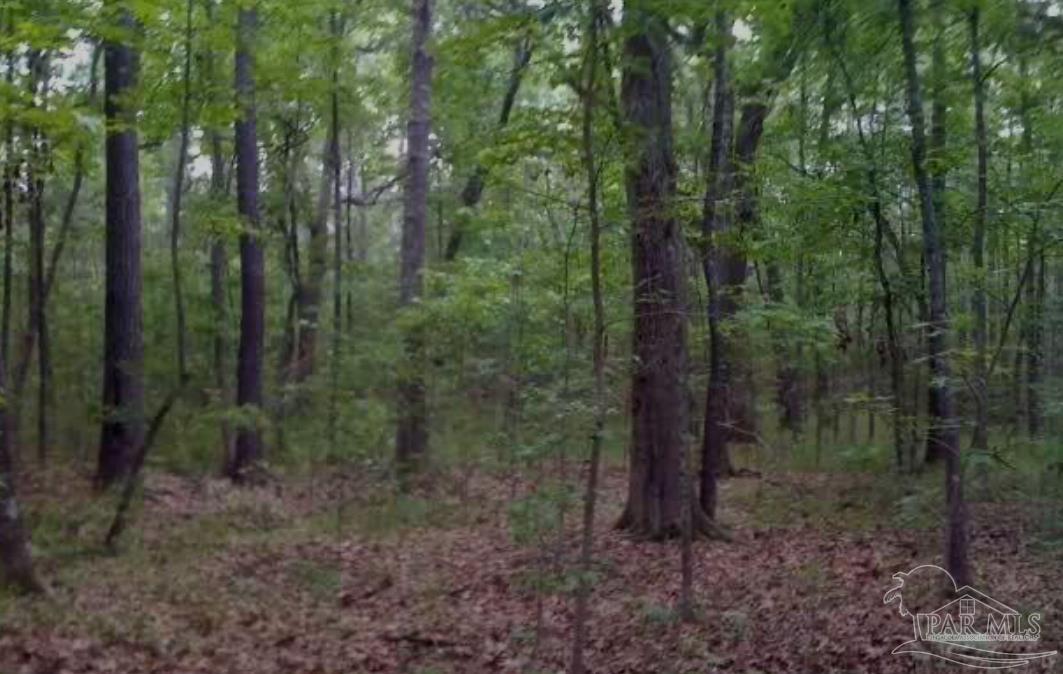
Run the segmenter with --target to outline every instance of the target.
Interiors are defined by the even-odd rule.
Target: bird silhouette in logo
[[[979,669],[1006,669],[1028,664],[1035,660],[1055,655],[1056,651],[1034,653],[1002,652],[969,646],[968,642],[1033,641],[1039,638],[1039,614],[1032,614],[1026,619],[1032,627],[1021,631],[1022,616],[1015,610],[970,586],[957,587],[954,577],[944,569],[934,565],[920,565],[907,572],[899,572],[892,576],[894,583],[883,597],[884,605],[896,602],[899,615],[912,619],[913,639],[896,647],[892,654],[906,653],[927,655],[958,664]]]

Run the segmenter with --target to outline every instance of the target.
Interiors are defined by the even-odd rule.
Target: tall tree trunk
[[[103,407],[105,415],[102,425],[96,481],[100,488],[108,487],[128,472],[133,455],[143,440],[144,391],[142,365],[143,361],[141,245],[141,225],[138,146],[136,127],[136,112],[129,103],[131,91],[135,90],[139,67],[139,56],[123,36],[121,41],[109,41],[105,47],[105,114],[107,121],[106,160],[106,287],[103,382]],[[136,29],[132,13],[123,9],[120,15],[121,28],[128,33]]]
[[[795,442],[800,435],[804,415],[802,407],[802,394],[796,357],[786,345],[787,335],[777,329],[773,329],[772,341],[776,360],[776,401],[781,413],[781,427],[790,433]],[[767,287],[769,299],[776,308],[782,308],[785,302],[785,294],[781,272],[777,262],[771,261],[766,266]]]
[[[855,122],[865,167],[865,179],[867,186],[867,209],[875,227],[873,242],[875,272],[880,285],[889,359],[892,419],[895,465],[898,471],[903,469],[909,446],[908,409],[915,409],[915,403],[905,404],[910,397],[904,390],[904,371],[906,358],[898,325],[898,297],[886,267],[884,244],[888,238],[893,246],[902,281],[910,277],[897,237],[886,216],[878,177],[879,173],[876,159],[863,125],[862,116],[857,105],[855,86],[843,54],[836,48],[832,22],[825,26],[824,39],[834,58],[838,70],[842,76],[850,111]],[[822,424],[817,421],[817,433]],[[819,393],[817,383],[817,400],[821,397]]]
[[[934,438],[945,458],[945,471],[948,512],[947,516],[945,555],[946,565],[959,587],[970,582],[967,547],[967,516],[963,493],[963,476],[958,433],[952,410],[951,372],[947,349],[948,345],[949,317],[946,299],[946,260],[942,234],[936,217],[933,191],[926,166],[927,152],[923,107],[914,41],[915,27],[911,0],[898,0],[907,87],[908,114],[911,125],[911,144],[912,166],[918,191],[923,233],[924,260],[929,282],[929,327],[928,347],[931,373],[931,387],[935,389],[936,403],[933,410],[936,416],[929,422],[937,428]]]
[[[972,249],[972,259],[975,270],[975,284],[972,300],[972,312],[974,316],[973,338],[975,350],[974,374],[972,387],[975,406],[975,422],[972,441],[972,450],[985,452],[988,448],[987,349],[988,320],[986,296],[985,247],[986,224],[988,212],[988,169],[989,153],[985,114],[985,90],[980,55],[980,10],[976,4],[969,12],[971,75],[975,111],[975,137],[977,148],[977,202],[974,218]]]
[[[331,125],[322,152],[322,173],[316,214],[309,220],[309,237],[306,274],[302,276],[296,293],[298,316],[298,338],[290,380],[297,383],[305,381],[316,369],[318,336],[320,331],[320,317],[324,283],[328,267],[328,220],[331,202],[334,172],[333,166],[334,148],[338,143]],[[291,245],[299,245],[297,237]]]
[[[227,355],[229,348],[228,298],[226,288],[228,281],[228,255],[223,235],[215,234],[212,238],[210,246],[210,288],[213,316],[212,357],[214,381],[222,407],[228,407],[232,401]],[[228,192],[225,182],[225,159],[223,154],[221,134],[216,130],[210,130],[211,166],[210,190],[212,201],[220,204]],[[221,429],[223,466],[228,466],[232,457],[233,441],[230,423],[223,419]]]
[[[757,186],[754,174],[754,167],[766,117],[769,111],[768,105],[761,100],[753,100],[742,105],[734,141],[734,230],[737,234],[752,233],[759,219]],[[725,338],[727,346],[724,352],[730,374],[729,400],[729,422],[732,440],[748,444],[755,437],[757,422],[751,356],[741,335]],[[740,245],[725,248],[723,296],[722,300],[724,323],[733,322],[739,311],[744,290],[749,274],[749,262]],[[733,474],[733,469],[728,463],[725,474]]]
[[[786,345],[789,337],[786,331],[775,328],[772,332],[772,344],[776,362],[776,401],[781,413],[781,427],[790,432],[792,439],[796,442],[799,438],[802,428],[804,417],[800,376],[797,364],[800,359],[800,346],[796,354]],[[803,174],[807,173],[806,153],[805,149],[808,126],[809,93],[806,74],[802,71],[800,80],[798,108],[798,168]],[[770,259],[766,263],[766,270],[768,299],[780,310],[785,303],[785,293],[781,269],[778,260]],[[798,271],[798,284],[800,284],[800,261]]]
[[[283,328],[283,336],[278,363],[278,381],[281,389],[277,430],[278,447],[283,447],[283,420],[287,410],[287,385],[297,368],[298,342],[299,337],[298,310],[302,295],[303,281],[300,259],[298,215],[299,211],[296,195],[299,168],[301,160],[296,141],[302,105],[301,101],[296,110],[294,119],[283,119],[284,132],[277,162],[279,172],[283,172],[283,206],[280,224],[285,243],[283,261],[284,271],[289,282],[290,290]]]
[[[41,173],[48,160],[42,149],[32,149],[26,168],[27,184],[27,199],[30,205],[28,222],[30,231],[30,266],[27,328],[24,334],[21,351],[11,388],[13,401],[8,411],[8,423],[11,429],[12,445],[16,452],[21,418],[21,403],[35,349],[40,343],[38,405],[38,458],[43,464],[48,443],[49,428],[47,412],[53,401],[51,380],[50,337],[47,320],[47,306],[51,292],[55,285],[59,264],[71,229],[86,170],[85,149],[83,141],[79,141],[73,156],[74,171],[71,187],[66,199],[57,236],[46,265],[45,260],[44,182]],[[102,50],[96,46],[90,60],[90,78],[87,104],[95,107],[98,87],[97,67]],[[36,90],[35,81],[43,77],[37,70],[48,66],[37,63],[35,56],[30,58],[35,73],[31,78],[31,93]],[[10,184],[11,193],[5,218],[13,226],[14,196]],[[41,136],[30,142],[41,146],[45,141]],[[7,150],[13,153],[13,146]]]
[[[632,426],[631,465],[627,505],[619,525],[637,534],[655,539],[681,535],[683,507],[680,474],[687,425],[685,268],[681,230],[673,212],[677,170],[673,153],[672,124],[672,67],[666,18],[651,0],[627,0],[624,10],[625,56],[622,72],[622,111],[632,136],[625,174],[628,208],[632,224],[633,308],[631,410]]]
[[[581,157],[587,183],[587,209],[590,228],[590,265],[594,326],[592,353],[594,386],[593,419],[589,462],[583,513],[580,559],[580,580],[577,588],[574,621],[573,649],[571,673],[583,674],[585,670],[584,658],[591,570],[598,477],[607,406],[605,382],[605,318],[601,279],[601,227],[598,192],[600,178],[594,139],[594,121],[598,92],[599,58],[599,28],[605,10],[599,0],[591,0],[584,49],[584,58],[581,88],[582,107],[581,124]]]
[[[3,301],[0,331],[0,357],[6,365],[10,363],[10,350],[13,270],[14,216],[15,201],[14,186],[17,169],[14,153],[14,126],[11,115],[8,115],[4,127],[4,149],[5,157],[3,170],[4,220]],[[5,80],[9,89],[13,88],[16,59],[14,52],[8,52]],[[14,30],[12,13],[14,9],[9,7],[5,30],[9,32]],[[17,443],[12,437],[9,445],[17,452]]]
[[[1028,335],[1026,371],[1027,427],[1030,438],[1037,438],[1041,436],[1043,428],[1043,408],[1041,388],[1043,357],[1043,336],[1044,302],[1046,289],[1045,266],[1045,254],[1042,249],[1034,253],[1035,277],[1029,280],[1030,326]],[[1041,248],[1041,238],[1036,236],[1030,245]]]
[[[44,463],[48,441],[48,408],[50,380],[50,343],[48,338],[47,319],[44,301],[45,253],[45,230],[46,224],[44,212],[45,173],[47,164],[47,140],[39,127],[31,129],[29,141],[30,147],[26,171],[27,197],[29,208],[27,223],[29,227],[29,269],[27,306],[28,312],[24,356],[24,362],[28,367],[35,341],[38,347],[37,454],[39,462]],[[46,102],[50,67],[48,54],[33,50],[28,57],[30,101],[35,101],[39,95]],[[22,396],[25,373],[19,380],[18,397]]]
[[[170,250],[176,328],[178,379],[183,382],[188,378],[186,317],[183,296],[181,267],[179,256],[179,248],[181,232],[181,213],[185,171],[187,166],[190,139],[192,42],[193,36],[193,0],[187,0],[186,7],[185,51],[182,73],[183,87],[181,105],[181,125],[178,152],[174,173],[171,217]]]
[[[943,0],[933,0],[931,4],[932,26],[935,33],[931,69],[931,100],[930,142],[927,159],[927,167],[930,175],[931,191],[938,231],[943,233],[946,216],[947,163],[945,154],[947,150],[947,105],[945,99],[946,57],[944,41],[943,12]],[[931,420],[927,430],[925,455],[927,463],[934,463],[943,458],[941,444],[936,437],[940,430],[934,420],[945,417],[939,395],[940,389],[931,377],[928,392],[928,413]],[[929,326],[923,329],[926,340],[931,339]]]
[[[401,256],[399,305],[405,309],[417,303],[423,291],[429,182],[429,136],[430,132],[433,58],[427,48],[431,37],[433,0],[413,0],[412,29],[412,62],[410,104],[407,131],[407,172],[405,185]],[[424,330],[416,326],[405,334],[406,361],[402,366],[398,384],[399,402],[396,444],[396,460],[401,473],[409,472],[425,459],[428,447],[427,406],[425,383]]]
[[[1027,245],[1029,272],[1026,279],[1026,305],[1024,321],[1025,361],[1025,408],[1028,435],[1032,438],[1040,436],[1043,424],[1043,411],[1041,399],[1041,382],[1043,322],[1043,311],[1045,287],[1043,240],[1038,216],[1032,228]],[[1030,115],[1032,104],[1028,91],[1024,86],[1021,93],[1020,114],[1022,127],[1021,146],[1025,164],[1034,158],[1034,144],[1032,120]],[[1024,57],[1020,62],[1020,74],[1025,83],[1027,73],[1027,65]]]
[[[1035,221],[1026,240],[1026,266],[1019,280],[1019,292],[1025,294],[1025,301],[1021,309],[1021,322],[1014,355],[1013,376],[1014,423],[1017,431],[1025,415],[1029,431],[1030,411],[1033,407],[1029,398],[1030,389],[1028,368],[1033,360],[1030,355],[1031,349],[1033,322],[1034,291],[1033,287],[1036,274],[1036,251],[1040,234],[1039,222]],[[1024,171],[1033,154],[1033,131],[1030,117],[1031,99],[1026,84],[1029,78],[1027,59],[1021,55],[1018,66],[1020,79],[1024,84],[1020,91],[1019,115],[1021,126],[1020,147]],[[1024,247],[1021,234],[1016,237],[1016,251],[1019,255]]]
[[[228,277],[228,255],[223,234],[215,233],[210,242],[210,283],[213,314],[212,358],[214,379],[222,407],[228,407],[232,401],[227,354],[229,349],[228,300],[226,289]],[[220,207],[228,194],[222,135],[217,127],[208,130],[211,163],[210,192],[211,200]],[[223,469],[232,462],[233,441],[230,423],[223,419],[221,429]],[[216,53],[210,49],[206,55],[206,67],[210,83],[220,82],[216,67]],[[213,24],[215,0],[208,0],[206,7],[208,24]]]
[[[352,266],[356,259],[354,245],[354,206],[352,198],[354,194],[355,184],[355,161],[353,151],[353,135],[348,129],[347,140],[349,157],[347,163],[344,218],[345,222],[345,261]],[[346,300],[345,329],[348,334],[353,334],[354,328],[354,291],[349,281],[346,288]],[[360,207],[359,214],[364,211]]]
[[[44,589],[34,572],[30,552],[28,536],[22,517],[15,489],[15,475],[12,452],[12,435],[5,406],[0,406],[0,580],[23,591],[34,593],[40,592]],[[5,364],[0,356],[0,393],[7,400]]]
[[[356,237],[357,242],[354,252],[354,259],[364,266],[368,261],[369,247],[370,242],[369,237],[369,229],[368,214],[365,205],[358,205],[357,235]],[[368,178],[365,169],[364,160],[359,167],[358,174],[359,193],[363,200],[369,189],[368,182]]]
[[[234,481],[242,480],[250,468],[262,458],[263,448],[259,417],[263,401],[263,383],[262,379],[265,319],[265,264],[262,246],[259,210],[259,163],[257,141],[254,59],[254,47],[257,25],[257,8],[240,8],[238,15],[237,46],[235,60],[235,86],[239,116],[235,124],[235,141],[237,162],[237,206],[244,225],[240,237],[241,283],[241,306],[240,337],[237,367],[237,405],[253,416],[251,420],[244,419],[238,430],[232,459],[227,472]]]
[[[329,19],[334,43],[330,116],[330,133],[333,141],[330,149],[332,174],[334,243],[333,248],[333,320],[331,337],[330,388],[328,423],[330,445],[335,452],[337,448],[337,439],[339,380],[341,369],[341,339],[343,327],[343,240],[344,230],[342,216],[343,203],[341,197],[342,169],[340,141],[339,82],[340,45],[343,34],[343,22],[337,13],[333,12]]]
[[[719,237],[730,229],[730,217],[727,204],[733,185],[733,169],[731,156],[733,135],[733,96],[727,59],[727,48],[731,35],[731,22],[722,10],[718,10],[715,19],[717,41],[714,58],[714,90],[712,134],[702,224],[702,232],[705,243],[703,255],[703,268],[708,289],[709,357],[709,383],[707,388],[701,462],[699,500],[701,507],[710,518],[714,518],[717,499],[717,478],[728,468],[727,448],[729,415],[730,381],[722,323],[726,318],[725,257]]]

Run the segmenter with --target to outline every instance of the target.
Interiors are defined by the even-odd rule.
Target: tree
[[[590,0],[579,89],[581,100],[581,157],[587,183],[586,203],[590,230],[590,268],[594,324],[592,359],[594,387],[594,411],[588,472],[584,502],[580,556],[580,580],[577,588],[571,672],[581,674],[585,671],[584,656],[594,534],[594,527],[599,471],[607,408],[605,373],[606,324],[602,289],[601,248],[601,215],[599,201],[600,168],[598,164],[594,135],[594,123],[599,84],[599,30],[607,11],[600,0]]]
[[[932,381],[936,394],[932,408],[935,416],[930,422],[937,427],[933,437],[945,459],[946,498],[948,507],[946,533],[946,565],[959,587],[967,584],[970,578],[967,554],[967,517],[963,491],[962,461],[957,428],[952,410],[951,373],[948,352],[949,315],[946,299],[946,258],[940,225],[936,217],[934,194],[927,168],[927,147],[920,81],[916,65],[917,57],[914,43],[915,25],[911,0],[898,0],[907,92],[908,114],[911,126],[911,162],[918,192],[923,235],[924,262],[929,283],[929,320],[927,344]]]
[[[315,371],[324,282],[328,266],[327,254],[329,241],[328,224],[330,208],[339,206],[338,198],[333,193],[337,187],[336,174],[340,169],[338,110],[334,108],[338,107],[338,44],[341,39],[341,29],[338,18],[334,11],[330,16],[330,39],[335,46],[332,48],[330,120],[322,153],[322,172],[316,212],[310,221],[306,275],[301,275],[296,294],[299,326],[297,350],[291,378],[296,382],[304,381]],[[333,226],[339,231],[340,226],[338,218]]]
[[[702,442],[699,503],[708,517],[715,517],[717,498],[717,481],[720,474],[730,469],[727,451],[730,377],[722,321],[733,315],[736,308],[733,296],[727,293],[726,274],[729,267],[720,237],[729,230],[728,198],[733,188],[733,166],[732,155],[734,102],[727,59],[728,44],[731,37],[731,23],[724,10],[717,10],[715,19],[716,45],[713,63],[713,112],[712,135],[706,174],[706,189],[703,209],[702,228],[704,247],[702,263],[708,289],[709,353],[709,384],[706,391],[705,416]]]
[[[251,7],[239,9],[235,63],[235,87],[239,117],[235,123],[235,135],[237,186],[237,209],[245,224],[240,236],[241,294],[240,338],[237,362],[237,405],[253,419],[244,419],[238,428],[233,454],[226,473],[235,481],[244,480],[247,472],[262,456],[263,450],[259,416],[263,400],[263,386],[262,375],[265,325],[265,263],[261,240],[259,213],[259,168],[256,120],[254,54],[258,9]]]
[[[927,153],[927,169],[930,175],[930,184],[936,224],[939,232],[944,232],[946,219],[946,195],[948,168],[946,159],[947,145],[947,104],[945,100],[946,70],[946,56],[944,44],[943,11],[943,0],[932,0],[931,5],[932,26],[935,32],[930,77],[931,110],[929,147]],[[936,437],[940,429],[937,424],[931,422],[927,430],[925,459],[929,464],[939,461],[943,455],[941,442]],[[946,410],[941,408],[940,387],[936,386],[932,378],[927,392],[928,414],[932,420],[946,417]],[[927,331],[925,337],[928,341],[932,337]]]
[[[107,120],[106,157],[106,289],[103,370],[103,404],[105,416],[102,424],[96,480],[101,489],[108,487],[128,472],[132,457],[143,441],[144,388],[142,367],[143,361],[140,186],[136,112],[131,103],[139,68],[139,53],[130,45],[136,24],[128,9],[113,0],[108,4],[118,9],[118,28],[122,31],[105,45],[105,116]]]
[[[15,160],[13,115],[8,114],[4,123],[4,141],[3,189],[4,203],[3,211],[4,239],[2,315],[0,317],[0,355],[6,364],[10,362],[10,345],[12,301],[14,231],[14,215],[15,201],[14,188],[16,167]],[[5,83],[8,88],[13,88],[15,70],[17,61],[14,50],[10,49],[6,54]],[[9,7],[5,17],[5,32],[9,34],[14,31],[14,7]]]
[[[30,269],[28,278],[27,325],[23,356],[23,361],[27,367],[36,341],[38,351],[37,446],[38,459],[43,463],[49,438],[48,410],[51,374],[50,361],[50,345],[44,294],[45,262],[45,177],[48,161],[48,139],[40,127],[35,125],[30,132],[27,140],[29,147],[26,169],[26,185],[29,204],[29,247]],[[51,73],[51,58],[47,51],[32,49],[27,57],[29,97],[34,108],[38,99],[44,102],[42,106],[46,111]],[[17,391],[21,399],[26,369],[21,368]]]
[[[186,315],[179,249],[181,238],[181,212],[190,141],[191,125],[192,87],[191,75],[193,54],[193,0],[186,0],[184,49],[182,69],[182,89],[180,109],[180,125],[178,150],[174,172],[171,215],[170,250],[177,344],[178,379],[183,381],[189,377],[188,367]]]
[[[228,256],[223,236],[218,232],[214,232],[211,238],[210,251],[210,294],[213,311],[212,359],[214,382],[223,405],[230,405],[232,397],[227,356],[229,347],[228,302],[225,291],[228,274]],[[221,208],[227,193],[225,160],[221,130],[216,126],[212,126],[206,131],[209,141],[211,169],[209,188],[209,195],[213,203]],[[221,429],[223,468],[227,469],[233,450],[231,427],[228,421],[222,421]],[[220,79],[217,72],[217,53],[212,49],[208,49],[204,59],[206,75],[212,86]],[[215,6],[214,0],[210,0],[205,4],[208,22],[213,23]]]
[[[431,105],[433,58],[428,49],[432,26],[432,0],[413,0],[411,86],[407,127],[407,171],[404,188],[402,237],[400,255],[400,306],[408,308],[417,303],[422,295],[429,184],[429,137],[431,126]],[[406,357],[398,386],[399,395],[398,424],[396,440],[396,458],[400,471],[408,471],[425,458],[428,444],[427,405],[423,367],[424,334],[420,328],[414,327],[405,334]]]
[[[975,407],[975,422],[972,440],[972,450],[988,451],[987,351],[988,317],[986,296],[985,251],[985,241],[988,210],[988,171],[989,155],[985,111],[985,89],[980,52],[980,9],[976,4],[968,14],[970,46],[971,79],[974,99],[975,137],[977,149],[976,205],[971,253],[976,275],[972,300],[972,312],[974,316],[973,338],[975,349],[973,392]]]
[[[337,447],[337,437],[339,382],[341,367],[341,340],[343,300],[342,296],[343,282],[343,205],[341,197],[342,165],[340,142],[340,96],[339,73],[340,49],[344,31],[344,23],[337,11],[330,13],[330,34],[333,42],[330,52],[332,60],[330,102],[330,134],[331,138],[330,157],[332,172],[334,240],[333,247],[333,315],[331,354],[331,375],[328,419],[329,429],[329,444],[334,451]],[[347,238],[350,242],[349,204],[348,206]],[[348,197],[350,196],[351,182],[348,175]]]
[[[687,426],[685,265],[681,232],[673,210],[677,169],[673,153],[672,122],[672,67],[666,15],[649,0],[627,0],[624,13],[624,58],[622,70],[621,103],[624,121],[628,128],[625,180],[632,234],[633,304],[631,407],[631,459],[627,503],[619,525],[638,535],[656,539],[677,536],[682,532],[681,465]]]
[[[24,591],[36,593],[44,590],[34,571],[28,543],[28,537],[22,517],[16,493],[12,452],[11,431],[6,406],[0,406],[0,579]],[[6,378],[2,356],[0,356],[0,391],[6,399]]]

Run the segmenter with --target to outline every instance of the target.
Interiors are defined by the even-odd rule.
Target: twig
[[[118,539],[126,527],[126,516],[136,490],[142,468],[148,453],[166,417],[185,386],[186,381],[182,381],[180,385],[170,391],[152,418],[145,438],[138,448],[131,467],[126,477],[114,518],[105,539],[105,545],[109,550],[114,550]]]
[[[375,205],[379,200],[383,193],[387,191],[401,181],[406,178],[406,170],[404,170],[391,178],[370,190],[364,192],[359,196],[348,195],[344,202],[357,206],[368,206]]]

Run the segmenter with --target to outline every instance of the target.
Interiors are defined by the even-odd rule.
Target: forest
[[[1063,0],[0,0],[0,673],[690,673],[1063,671],[1063,418],[1063,97]]]

